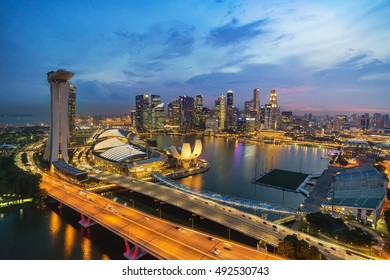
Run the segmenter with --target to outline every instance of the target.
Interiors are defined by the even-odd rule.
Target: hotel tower
[[[47,73],[47,78],[50,85],[51,103],[51,120],[48,138],[43,157],[43,159],[52,163],[62,159],[67,163],[68,161],[68,144],[70,140],[69,137],[69,113],[68,109],[69,105],[69,93],[71,85],[67,80],[71,79],[75,73],[60,69],[58,71],[52,71]]]

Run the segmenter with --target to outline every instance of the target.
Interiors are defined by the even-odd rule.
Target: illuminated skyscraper
[[[156,131],[162,131],[164,127],[164,116],[165,108],[164,103],[160,103],[152,108],[151,111],[151,119],[152,129]]]
[[[52,163],[57,161],[62,158],[66,162],[68,162],[69,124],[69,95],[71,84],[67,81],[74,76],[74,73],[62,69],[55,71],[47,72],[47,78],[50,85],[51,105],[51,120],[49,134],[43,157],[43,159]]]
[[[136,124],[136,130],[140,132],[148,131],[150,128],[150,109],[151,105],[150,104],[149,95],[145,94],[141,95],[137,95],[136,98],[136,112],[135,116]]]
[[[221,94],[219,98],[215,101],[215,112],[218,118],[219,126],[219,130],[221,131],[225,130],[226,112],[226,99],[224,94]]]
[[[168,116],[169,124],[175,126],[180,126],[180,109],[179,100],[174,100],[168,104]]]
[[[196,95],[195,104],[195,126],[196,128],[200,128],[203,123],[204,125],[204,121],[202,113],[203,105],[203,96],[201,95]]]
[[[277,103],[277,96],[275,88],[270,91],[270,96],[269,103],[271,107],[269,121],[269,129],[273,129],[272,130],[278,129],[280,116],[280,109]]]
[[[70,84],[69,91],[68,111],[69,121],[69,132],[70,142],[74,142],[75,124],[76,102],[76,93],[77,89],[74,85]]]
[[[190,131],[195,128],[194,127],[195,121],[194,117],[195,111],[195,102],[193,97],[185,96],[179,96],[180,114],[180,129],[186,131]]]
[[[255,116],[257,126],[259,125],[260,121],[260,90],[257,88],[256,87],[253,91],[253,110],[255,111],[256,117]]]
[[[226,129],[235,131],[237,127],[237,113],[236,115],[233,99],[234,101],[234,95],[233,91],[229,90],[227,93],[226,112]]]

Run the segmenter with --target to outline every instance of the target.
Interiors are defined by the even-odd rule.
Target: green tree
[[[297,260],[323,259],[327,259],[319,252],[318,248],[311,246],[304,240],[299,240],[296,236],[292,235],[287,235],[282,242],[280,242],[276,252],[280,255],[286,258]]]

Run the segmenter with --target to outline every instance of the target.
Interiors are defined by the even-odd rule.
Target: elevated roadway
[[[161,201],[171,204],[218,223],[256,239],[276,247],[287,235],[294,235],[307,242],[312,246],[316,246],[328,259],[364,259],[373,258],[351,248],[345,247],[339,244],[332,243],[272,222],[239,210],[217,203],[213,201],[201,198],[195,195],[189,194],[179,190],[153,183],[139,180],[126,176],[103,171],[102,173],[89,175],[91,176],[128,189],[154,198]]]
[[[283,258],[272,254],[258,251],[248,246],[211,236],[152,216],[115,202],[109,199],[99,195],[82,189],[77,186],[51,176],[44,174],[43,176],[42,187],[46,189],[50,196],[79,212],[87,218],[88,217],[124,239],[159,259],[180,260],[216,260],[220,259],[243,260],[251,259],[264,260],[279,260]]]

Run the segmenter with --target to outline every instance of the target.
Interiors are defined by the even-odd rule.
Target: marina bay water
[[[182,179],[179,181],[193,189],[210,191],[227,195],[277,204],[283,204],[293,207],[297,207],[303,199],[302,195],[270,188],[257,186],[251,183],[254,178],[259,176],[265,171],[276,168],[311,174],[320,174],[326,167],[328,163],[326,157],[330,150],[319,148],[290,145],[279,145],[247,142],[213,137],[200,137],[193,135],[178,136],[160,135],[152,135],[160,148],[168,147],[172,145],[181,146],[185,141],[194,145],[196,138],[202,139],[203,150],[200,158],[206,159],[212,167],[205,173]],[[83,228],[77,223],[80,219],[79,214],[69,208],[57,209],[57,204],[51,204],[44,210],[32,208],[14,212],[0,214],[0,240],[8,242],[0,242],[0,259],[123,259],[122,254],[124,249],[123,240],[97,224],[88,230]]]
[[[295,145],[281,145],[269,144],[214,137],[201,137],[203,148],[200,158],[206,159],[210,164],[211,168],[205,173],[177,180],[191,189],[210,191],[225,195],[247,199],[274,204],[279,204],[287,206],[291,208],[297,209],[305,197],[301,194],[253,184],[252,180],[273,169],[280,169],[314,175],[321,174],[326,168],[329,162],[327,156],[331,151],[327,149],[316,147],[310,147]],[[172,145],[179,146],[186,142],[194,146],[196,135],[171,136],[161,135],[153,135],[152,138],[156,141],[159,148],[164,148]]]

